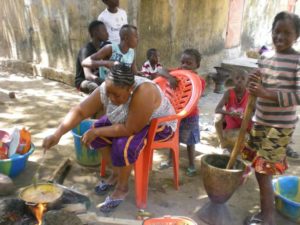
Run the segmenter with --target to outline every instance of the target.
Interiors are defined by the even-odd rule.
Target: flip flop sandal
[[[290,147],[288,145],[287,149],[286,154],[289,158],[298,159],[299,158],[299,154]]]
[[[114,185],[110,184],[108,184],[103,180],[101,180],[95,187],[94,189],[96,193],[96,194],[100,195],[104,195],[108,193],[112,188],[113,190]]]
[[[249,216],[245,219],[244,224],[245,225],[261,225],[263,224],[263,220],[262,219],[255,217],[258,215],[256,214]]]
[[[124,200],[125,199],[113,199],[109,196],[107,196],[104,202],[100,204],[100,211],[104,213],[110,213],[112,211],[121,204]]]
[[[164,161],[160,163],[159,170],[162,170],[167,169],[171,167],[172,167],[172,163],[171,163],[168,161]]]
[[[192,177],[196,175],[196,170],[197,169],[188,167],[186,173],[187,176]]]

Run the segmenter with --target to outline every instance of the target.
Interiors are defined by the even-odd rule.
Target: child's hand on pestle
[[[267,98],[265,99],[275,100],[277,99],[277,95],[275,92],[268,90],[262,86],[262,75],[259,69],[258,69],[249,74],[249,78],[248,89],[251,95],[255,96],[256,97]]]

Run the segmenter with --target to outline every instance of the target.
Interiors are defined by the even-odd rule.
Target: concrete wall
[[[180,54],[184,49],[192,47],[199,49],[203,56],[200,73],[206,73],[213,70],[213,66],[218,66],[223,58],[236,57],[242,54],[244,50],[267,43],[270,39],[270,30],[273,17],[278,12],[287,8],[287,0],[277,0],[276,4],[271,0],[245,0],[242,32],[241,39],[241,45],[231,49],[224,49],[229,6],[230,0],[120,0],[121,7],[127,10],[130,23],[138,26],[140,41],[137,50],[137,58],[138,68],[144,62],[146,50],[152,46],[160,50],[162,63],[168,67],[178,66]],[[0,0],[0,19],[1,23],[0,30],[0,65],[7,67],[15,67],[21,70],[61,81],[73,85],[76,58],[78,50],[88,41],[87,27],[90,21],[97,18],[98,15],[105,7],[101,0],[15,0],[11,1]]]
[[[100,12],[106,8],[101,0],[90,0],[86,1],[78,0],[14,0],[12,1],[0,0],[0,19],[1,23],[0,32],[0,48],[1,65],[8,67],[16,65],[20,68],[24,67],[24,71],[44,76],[48,78],[58,80],[69,84],[73,84],[75,67],[75,60],[80,47],[86,43],[89,38],[87,30],[89,22],[97,18]],[[127,1],[121,1],[121,7],[128,8]],[[131,19],[135,19],[132,15]],[[131,11],[134,11],[131,6]]]
[[[278,12],[282,11],[286,11],[288,8],[288,0],[277,0],[275,5],[274,3],[275,1],[261,0],[246,0],[244,11],[243,22],[243,30],[242,34],[241,39],[242,50],[246,50],[252,47],[256,46],[256,47],[264,45],[272,45],[271,32],[271,28],[273,19]]]
[[[138,20],[140,35],[140,43],[138,49],[138,56],[140,64],[142,59],[145,60],[145,53],[149,47],[154,47],[160,50],[162,63],[166,65],[174,67],[179,65],[180,54],[184,49],[193,47],[200,50],[204,57],[201,65],[202,70],[206,70],[213,66],[212,64],[217,63],[220,54],[224,48],[224,28],[226,25],[228,6],[228,1],[203,1],[196,0],[182,1],[171,0],[167,1],[155,0],[146,0],[141,2]]]

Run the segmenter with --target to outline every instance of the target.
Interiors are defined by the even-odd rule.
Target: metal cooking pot
[[[60,199],[63,193],[62,189],[56,185],[51,183],[38,183],[40,184],[32,185],[28,186],[22,189],[22,190],[19,194],[19,198],[26,202],[27,205],[34,205],[42,203],[45,204],[53,204],[58,200]]]

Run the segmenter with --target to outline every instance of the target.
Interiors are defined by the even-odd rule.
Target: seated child
[[[193,110],[188,116],[181,120],[179,134],[179,139],[180,143],[186,144],[187,146],[188,159],[189,163],[186,173],[187,176],[196,176],[196,170],[194,160],[195,144],[199,143],[200,141],[199,115],[198,104],[196,104]],[[194,71],[197,78],[201,80],[202,86],[202,93],[205,88],[205,81],[202,77],[198,76],[196,70],[200,67],[201,55],[198,50],[194,49],[187,49],[183,51],[180,62],[182,63],[178,69],[183,69],[190,70]],[[169,154],[169,158],[167,162],[162,162],[160,168],[162,169],[170,167],[172,164],[172,156],[173,155]],[[167,77],[172,75],[166,73],[162,74]]]
[[[239,70],[235,72],[233,79],[234,87],[227,90],[224,94],[217,106],[215,110],[216,115],[215,116],[215,126],[217,135],[220,143],[220,147],[224,149],[233,147],[238,135],[241,126],[243,114],[245,110],[248,101],[249,93],[246,88],[247,78],[247,72],[243,70]]]
[[[108,34],[105,26],[103,22],[97,21],[92,21],[89,25],[88,29],[91,39],[85,46],[81,48],[77,56],[76,69],[75,85],[77,89],[85,93],[89,94],[95,90],[102,82],[98,75],[98,69],[83,68],[81,65],[82,61],[89,56],[97,52],[101,48],[110,43],[106,40],[108,40]]]
[[[137,29],[135,26],[126,24],[127,25],[123,25],[120,31],[120,36],[121,40],[120,44],[113,43],[102,48],[97,52],[83,60],[82,65],[84,67],[95,69],[99,68],[99,75],[101,79],[105,79],[109,69],[113,66],[119,63],[124,64],[132,69],[133,74],[138,74],[135,61],[135,52],[134,50],[137,46],[138,42],[138,38]]]
[[[162,66],[159,62],[159,54],[158,50],[154,48],[150,48],[147,52],[147,58],[148,60],[143,64],[141,72],[142,74],[142,76],[146,77],[152,80],[156,78],[157,76],[158,69],[161,69],[162,67]]]

